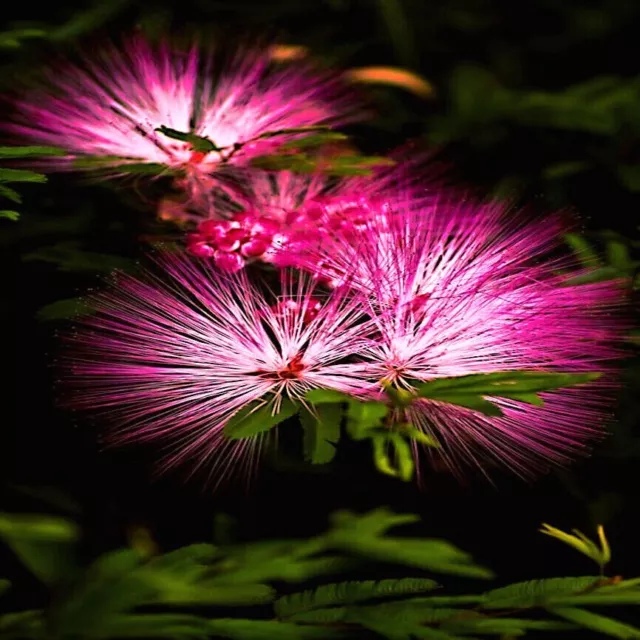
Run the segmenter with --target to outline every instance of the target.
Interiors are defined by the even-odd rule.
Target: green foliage
[[[136,638],[223,638],[257,640],[275,637],[289,639],[356,637],[364,629],[391,640],[422,638],[447,640],[488,635],[504,637],[524,636],[532,632],[592,630],[618,638],[636,638],[640,632],[627,624],[577,607],[584,605],[640,604],[640,579],[620,580],[592,576],[556,578],[518,583],[477,594],[449,595],[416,595],[442,588],[428,577],[338,582],[277,597],[273,582],[299,582],[331,572],[355,567],[361,560],[392,562],[439,573],[487,579],[492,573],[474,563],[470,556],[443,540],[392,537],[387,534],[392,527],[418,522],[416,516],[380,509],[360,515],[348,512],[335,513],[328,532],[307,540],[269,541],[226,545],[196,544],[158,555],[127,548],[101,555],[84,571],[68,569],[47,584],[57,589],[45,609],[0,614],[0,629],[3,637],[21,639],[54,637],[58,640]],[[41,552],[33,554],[33,543],[73,545],[79,536],[76,527],[66,520],[44,516],[2,516],[0,534],[30,567],[42,567]],[[266,605],[273,605],[273,619],[216,618],[215,607]],[[545,610],[560,620],[540,618]],[[7,580],[1,580],[0,591],[10,588]]]
[[[599,373],[576,374],[551,373],[527,371],[518,371],[514,372],[501,372],[436,379],[425,383],[415,384],[417,397],[444,402],[472,409],[489,416],[502,416],[502,410],[485,396],[504,398],[539,406],[543,406],[543,400],[538,395],[539,393],[589,382],[599,378]]]
[[[301,423],[304,433],[303,447],[305,459],[313,464],[326,464],[334,458],[336,451],[335,445],[339,442],[340,437],[341,413],[341,407],[337,404],[320,404],[314,408],[313,413],[307,409],[303,409],[300,414]]]
[[[69,299],[59,300],[40,308],[36,314],[36,318],[41,321],[63,320],[91,314],[93,312],[93,308],[88,300],[84,298],[71,298]]]
[[[299,407],[287,397],[281,398],[277,407],[271,402],[265,403],[264,399],[255,401],[242,408],[227,421],[224,428],[225,435],[232,439],[241,439],[251,437],[267,431],[299,412]]]
[[[640,638],[640,629],[631,626],[611,618],[590,612],[575,608],[565,607],[556,607],[548,609],[551,613],[577,624],[584,628],[593,630],[613,637],[625,639]]]
[[[33,515],[18,515],[0,514],[0,537],[14,552],[35,576],[46,583],[54,583],[66,577],[75,570],[75,562],[74,549],[79,535],[78,528],[72,523],[62,518]]]
[[[379,581],[354,581],[325,585],[313,590],[308,590],[278,599],[274,604],[275,614],[281,618],[288,618],[299,613],[321,608],[330,607],[370,600],[384,598],[394,598],[409,594],[435,589],[439,586],[434,580],[419,578],[406,578],[397,580],[392,579]]]
[[[214,142],[205,137],[198,136],[190,132],[181,132],[165,126],[161,126],[155,130],[169,138],[188,143],[194,151],[206,153],[213,151],[219,151],[223,148],[217,146]]]

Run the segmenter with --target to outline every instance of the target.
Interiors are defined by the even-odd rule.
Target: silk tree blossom
[[[42,160],[52,169],[74,168],[73,160],[87,156],[99,156],[103,160],[96,166],[116,174],[127,174],[127,164],[145,162],[183,170],[189,193],[195,197],[204,195],[217,184],[211,175],[226,166],[245,166],[253,157],[269,153],[297,136],[292,134],[261,138],[265,134],[287,129],[325,125],[340,125],[362,116],[361,105],[336,73],[313,67],[307,62],[274,63],[266,49],[240,50],[224,63],[196,46],[183,50],[164,43],[156,47],[135,36],[119,46],[113,45],[88,53],[81,64],[63,63],[49,69],[46,87],[24,95],[16,101],[16,122],[8,128],[28,143],[53,145],[68,150],[69,157]],[[195,150],[190,143],[174,139],[156,130],[163,126],[181,132],[189,132],[212,141],[218,149],[208,152]]]
[[[361,297],[376,327],[377,338],[368,353],[380,381],[409,389],[415,381],[512,370],[577,373],[590,372],[612,373],[623,326],[615,313],[623,303],[624,289],[619,281],[574,285],[567,276],[572,261],[558,252],[562,234],[568,230],[559,216],[528,222],[522,214],[507,211],[500,205],[455,204],[444,200],[423,211],[405,211],[400,207],[383,209],[354,244],[351,237],[338,236],[315,258],[322,274],[348,272],[351,265],[356,272],[349,286]],[[468,409],[420,399],[400,419],[407,419],[442,443],[441,455],[451,468],[459,471],[462,460],[484,469],[488,460],[503,464],[524,475],[564,461],[584,450],[588,442],[601,434],[612,377],[604,376],[604,381],[543,394],[543,408],[509,400],[496,400],[505,416],[491,418]]]
[[[380,198],[391,199],[395,204],[413,208],[424,206],[435,197],[438,176],[435,166],[427,165],[425,154],[410,154],[404,149],[391,154],[398,161],[394,166],[377,168],[370,176],[348,177],[335,181],[322,174],[304,175],[287,172],[252,172],[249,181],[251,194],[243,203],[244,211],[227,212],[222,207],[211,211],[211,217],[198,225],[197,230],[187,236],[187,246],[192,254],[205,258],[211,258],[220,268],[236,271],[253,261],[260,261],[280,266],[304,266],[303,257],[309,254],[311,248],[332,238],[336,233],[357,235],[378,212]]]
[[[311,278],[297,278],[285,269],[280,272],[281,294],[268,296],[243,273],[227,274],[189,256],[164,254],[158,260],[160,274],[147,273],[140,277],[124,275],[109,289],[96,295],[91,303],[97,313],[84,320],[70,339],[65,358],[68,382],[72,390],[70,405],[77,409],[97,411],[113,429],[112,440],[115,444],[137,441],[159,441],[169,443],[165,465],[185,464],[194,468],[209,465],[217,478],[251,463],[251,453],[260,448],[263,438],[233,441],[223,435],[224,425],[237,411],[256,401],[270,405],[276,413],[283,397],[299,401],[310,388],[328,388],[361,395],[372,385],[365,378],[360,355],[367,343],[368,326],[361,313],[359,301],[340,292],[320,293]]]

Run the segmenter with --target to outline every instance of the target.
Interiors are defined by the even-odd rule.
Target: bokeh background
[[[596,524],[605,523],[614,553],[612,572],[630,576],[640,573],[637,542],[640,537],[640,365],[631,338],[616,410],[609,426],[611,434],[589,458],[530,483],[490,468],[493,483],[471,475],[463,483],[441,470],[428,471],[423,490],[376,474],[367,449],[343,447],[332,469],[302,467],[293,458],[265,464],[248,488],[230,485],[214,493],[197,478],[187,483],[180,475],[154,476],[155,451],[138,447],[103,451],[97,430],[86,420],[56,407],[56,333],[66,326],[64,302],[97,286],[109,271],[139,259],[146,236],[163,233],[162,223],[153,221],[153,202],[117,184],[92,184],[75,176],[55,175],[44,185],[24,185],[21,221],[0,220],[3,337],[0,448],[0,510],[69,512],[83,524],[87,556],[124,543],[133,526],[147,527],[163,549],[211,537],[215,512],[237,516],[241,537],[312,535],[324,529],[328,513],[340,508],[363,510],[386,504],[397,511],[420,513],[419,535],[444,537],[469,551],[506,581],[592,571],[586,560],[536,532],[541,522],[592,532]],[[55,51],[74,52],[78,44],[116,38],[134,29],[189,34],[193,29],[221,42],[262,38],[305,47],[314,55],[345,68],[378,65],[401,67],[420,75],[427,83],[419,95],[406,88],[381,85],[366,87],[376,118],[348,131],[366,152],[385,153],[410,138],[432,150],[439,162],[451,165],[450,177],[473,192],[511,200],[540,212],[564,208],[576,214],[577,226],[601,258],[601,276],[636,275],[640,201],[640,4],[635,0],[554,1],[462,0],[155,0],[62,0],[37,6],[26,2],[3,6],[0,36],[0,87],[3,93],[44,64]]]

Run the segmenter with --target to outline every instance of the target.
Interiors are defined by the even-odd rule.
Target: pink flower
[[[224,273],[186,255],[166,255],[157,260],[162,272],[135,277],[124,274],[112,288],[95,296],[92,303],[98,312],[84,321],[70,338],[71,348],[67,353],[67,378],[72,391],[70,405],[78,409],[99,411],[107,424],[114,427],[113,441],[118,444],[133,441],[170,441],[172,450],[164,463],[169,466],[183,462],[193,468],[209,465],[218,477],[252,463],[250,452],[260,449],[262,437],[232,442],[223,435],[223,427],[232,415],[256,400],[277,410],[283,397],[299,400],[311,388],[330,388],[349,393],[362,393],[367,387],[358,358],[366,343],[367,324],[360,313],[358,301],[339,292],[320,294],[310,278],[297,278],[287,271],[280,271],[281,295],[267,296],[242,272],[235,274]]]
[[[395,207],[379,208],[367,230],[354,243],[351,236],[339,235],[317,255],[320,275],[350,273],[350,285],[358,292],[375,324],[378,337],[368,353],[380,379],[407,388],[416,380],[514,370],[554,371],[571,373],[612,371],[612,360],[620,355],[615,343],[621,338],[621,323],[613,313],[623,302],[623,289],[619,283],[571,285],[564,271],[572,261],[555,256],[566,227],[558,217],[529,222],[523,215],[506,211],[499,203],[480,207],[471,203],[458,204],[442,201],[421,212]],[[442,456],[454,470],[462,459],[484,469],[488,460],[503,463],[522,475],[562,461],[583,450],[588,441],[598,436],[607,412],[606,388],[612,383],[606,382],[544,393],[544,408],[509,400],[498,400],[505,417],[488,417],[464,408],[423,400],[415,402],[407,418],[442,443]]]
[[[57,169],[74,168],[69,161],[86,156],[100,156],[103,160],[99,166],[114,173],[126,173],[128,163],[155,163],[184,170],[186,185],[194,197],[200,197],[216,186],[210,174],[230,165],[244,167],[253,157],[272,152],[297,134],[260,138],[264,134],[286,129],[322,125],[337,125],[357,119],[359,103],[334,73],[313,68],[307,62],[273,63],[266,50],[241,51],[223,63],[209,53],[193,47],[184,51],[165,43],[155,48],[139,36],[88,54],[82,64],[63,63],[49,70],[47,87],[16,100],[16,122],[8,128],[29,143],[54,145],[67,150],[70,157],[42,160]],[[161,126],[207,138],[219,149],[208,152],[196,151],[190,143],[177,140],[156,131]]]
[[[330,242],[337,231],[344,236],[349,233],[354,238],[369,225],[372,214],[376,216],[382,199],[413,208],[424,206],[436,197],[437,189],[435,166],[427,165],[425,154],[408,154],[406,150],[398,150],[391,155],[397,159],[397,165],[377,168],[370,176],[347,177],[336,182],[321,174],[303,175],[283,171],[276,173],[253,171],[247,177],[250,194],[240,203],[245,210],[239,213],[220,204],[208,210],[209,218],[199,224],[197,231],[187,237],[187,245],[192,254],[213,259],[219,267],[223,261],[230,270],[239,270],[247,263],[260,261],[280,266],[305,266],[312,249],[322,242]],[[234,239],[228,248],[219,244],[228,237]]]

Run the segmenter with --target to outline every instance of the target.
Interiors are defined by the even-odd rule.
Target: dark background
[[[82,251],[135,258],[141,255],[140,236],[159,230],[153,220],[153,193],[141,201],[122,186],[89,184],[76,176],[54,175],[47,185],[25,185],[21,221],[0,221],[4,328],[2,425],[0,429],[1,510],[64,512],[59,497],[26,495],[54,489],[74,501],[85,532],[88,555],[122,544],[132,524],[148,526],[163,549],[211,537],[214,512],[224,511],[237,516],[243,538],[308,536],[324,529],[328,514],[341,507],[360,511],[385,504],[397,511],[419,513],[423,520],[413,533],[447,538],[495,569],[502,581],[594,572],[589,561],[536,532],[542,522],[592,533],[597,523],[605,523],[614,553],[611,572],[627,576],[638,575],[640,444],[638,424],[640,380],[638,362],[631,343],[610,438],[597,447],[592,457],[529,483],[492,469],[493,484],[472,475],[463,484],[443,472],[428,472],[423,490],[376,474],[368,450],[342,451],[331,471],[283,469],[266,464],[249,488],[226,486],[214,493],[197,478],[189,482],[176,475],[154,478],[152,449],[101,450],[98,432],[88,420],[56,408],[56,333],[66,321],[42,321],[37,314],[43,306],[98,286],[111,261],[82,263]],[[581,226],[607,263],[607,245],[614,241],[636,251],[640,197],[640,80],[638,76],[640,5],[636,0],[575,2],[544,0],[523,3],[495,0],[338,0],[128,1],[87,3],[65,0],[38,8],[18,2],[2,10],[6,30],[38,25],[48,35],[0,49],[2,91],[10,91],[22,75],[38,69],[55,50],[73,51],[76,43],[118,37],[136,27],[157,33],[205,27],[212,38],[239,40],[255,34],[310,47],[312,52],[346,68],[374,64],[403,66],[421,74],[435,87],[433,96],[426,100],[401,89],[379,86],[368,93],[378,114],[374,122],[352,129],[356,142],[369,152],[384,153],[411,137],[439,151],[439,159],[453,164],[453,177],[474,190],[530,204],[536,211],[563,208],[576,212]],[[601,81],[601,90],[586,94],[570,89],[576,84]],[[611,267],[635,275],[635,264]],[[60,243],[74,243],[61,251]]]

